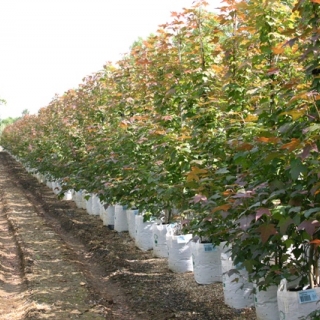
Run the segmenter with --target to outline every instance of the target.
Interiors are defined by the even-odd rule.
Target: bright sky
[[[32,114],[37,112],[41,107],[47,106],[56,93],[60,95],[69,89],[78,87],[84,77],[100,70],[107,61],[118,61],[127,52],[134,41],[141,37],[146,38],[151,32],[155,33],[159,24],[170,22],[170,11],[181,11],[182,7],[191,7],[193,0],[0,0],[0,98],[7,100],[7,105],[0,106],[0,118],[15,117],[21,116],[23,110],[28,109]],[[211,4],[208,8],[212,10],[220,5],[221,0],[206,0]]]

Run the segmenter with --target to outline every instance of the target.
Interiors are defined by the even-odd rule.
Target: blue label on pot
[[[307,289],[309,290],[304,290],[299,292],[298,294],[299,302],[300,303],[302,304],[305,303],[313,302],[318,300],[318,296],[316,291],[313,289]]]
[[[217,251],[217,247],[215,246],[212,245],[214,244],[204,244],[204,251],[206,252],[210,252]]]
[[[187,243],[187,240],[184,235],[181,235],[177,236],[177,243],[179,244],[183,243]]]

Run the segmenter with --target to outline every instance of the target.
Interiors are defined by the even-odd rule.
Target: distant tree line
[[[0,118],[0,133],[2,132],[5,127],[11,124],[12,124],[26,115],[30,114],[28,109],[26,109],[22,111],[22,116],[13,118],[14,117],[10,117],[3,119]],[[5,104],[6,103],[5,100],[1,100],[1,104]]]

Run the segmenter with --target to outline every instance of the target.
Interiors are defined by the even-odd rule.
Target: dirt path
[[[104,292],[99,291],[99,301],[95,301],[96,295],[91,289],[93,274],[87,271],[95,268],[91,264],[89,269],[84,256],[86,251],[83,245],[74,240],[73,243],[54,230],[54,224],[50,226],[43,217],[41,208],[18,184],[14,185],[8,174],[8,168],[0,162],[0,185],[2,209],[0,219],[0,253],[1,257],[0,300],[0,319],[114,319],[136,319],[135,314],[129,314],[128,311],[112,309],[113,299]],[[104,299],[104,304],[99,303]]]
[[[25,309],[28,304],[25,298],[26,286],[24,282],[23,271],[21,264],[21,252],[18,250],[17,241],[14,235],[12,225],[8,223],[7,216],[4,209],[3,202],[3,195],[1,195],[0,218],[0,262],[1,260],[0,269],[0,315],[4,316],[0,319],[10,319],[21,318],[25,312]]]
[[[168,270],[166,259],[155,259],[150,252],[144,252],[137,249],[128,234],[112,231],[103,225],[98,216],[90,216],[83,209],[78,209],[72,201],[60,201],[49,188],[40,184],[18,163],[5,152],[0,152],[0,320],[54,319],[58,320],[72,319],[164,320],[177,318],[187,320],[209,320],[256,319],[254,311],[250,309],[244,310],[233,310],[224,305],[221,283],[204,286],[200,286],[196,284],[191,273],[183,274],[174,274]]]

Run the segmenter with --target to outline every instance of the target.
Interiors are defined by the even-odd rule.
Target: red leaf
[[[263,224],[265,225],[261,225],[258,229],[261,234],[261,237],[262,243],[266,243],[271,235],[273,235],[277,233],[277,229],[276,231],[274,224]]]
[[[230,209],[231,205],[227,204],[222,205],[214,208],[214,210],[213,208],[211,212],[213,213],[219,211],[219,210],[228,211],[226,210]]]
[[[309,156],[311,151],[319,152],[318,151],[318,149],[316,144],[315,143],[313,144],[309,144],[309,143],[304,146],[303,151],[299,156],[304,160],[305,159]]]
[[[316,220],[311,221],[309,220],[305,220],[298,226],[298,230],[302,230],[304,229],[308,234],[312,236],[315,232],[316,228],[320,226],[320,222]]]
[[[260,137],[256,138],[257,141],[265,143],[276,143],[280,141],[280,139],[276,137]]]
[[[278,74],[280,70],[278,69],[280,68],[272,68],[267,71],[267,75],[271,75]]]
[[[207,197],[203,195],[199,194],[198,194],[194,196],[193,201],[194,203],[205,202],[207,201]]]
[[[311,241],[310,240],[310,244],[315,244],[317,248],[320,244],[320,239],[315,239]]]
[[[256,221],[260,219],[264,214],[270,216],[271,214],[270,210],[267,208],[258,208],[256,211]]]
[[[292,138],[290,142],[285,144],[281,146],[281,149],[289,149],[287,150],[292,151],[300,147],[300,140],[295,138]]]

